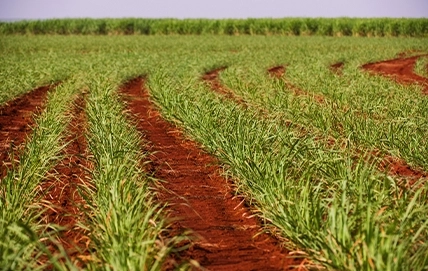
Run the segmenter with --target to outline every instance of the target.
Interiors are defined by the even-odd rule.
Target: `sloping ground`
[[[15,99],[0,107],[0,162],[1,160],[0,169],[0,179],[2,179],[6,174],[8,168],[10,168],[12,162],[10,157],[11,151],[16,155],[19,151],[19,147],[27,138],[28,133],[31,131],[31,127],[34,123],[33,114],[39,113],[46,99],[47,93],[51,88],[51,86],[43,86],[25,94]]]
[[[88,248],[89,238],[83,229],[76,224],[84,217],[82,211],[85,201],[80,194],[79,190],[79,186],[89,179],[87,171],[91,166],[87,158],[88,154],[87,143],[84,135],[86,120],[84,111],[85,103],[83,97],[79,97],[75,102],[74,109],[70,112],[72,115],[72,119],[68,129],[68,135],[66,139],[69,143],[64,152],[65,158],[56,166],[47,180],[41,186],[41,191],[45,191],[44,199],[51,204],[50,208],[44,214],[45,223],[53,223],[65,228],[60,233],[58,240],[65,250],[68,257],[78,266],[83,267],[86,259],[89,254]],[[55,248],[51,247],[52,252],[55,252]]]
[[[366,64],[361,67],[375,74],[380,74],[391,78],[400,83],[409,84],[413,83],[417,83],[421,84],[424,88],[423,93],[428,95],[428,78],[426,78],[416,74],[414,71],[414,67],[417,60],[419,57],[427,55],[419,55],[405,58],[401,57],[395,59]]]
[[[216,160],[208,155],[193,142],[185,139],[181,132],[163,119],[150,101],[148,92],[144,87],[144,79],[138,78],[127,83],[122,91],[128,102],[128,107],[138,122],[138,128],[149,142],[153,169],[155,177],[166,181],[163,186],[167,189],[160,194],[161,201],[169,203],[169,208],[172,218],[177,218],[172,228],[177,234],[191,229],[194,233],[194,240],[190,244],[189,249],[183,251],[175,256],[178,262],[184,259],[196,259],[202,267],[211,270],[285,270],[292,269],[294,265],[299,265],[300,260],[289,258],[289,252],[279,247],[278,242],[267,234],[263,234],[257,220],[238,198],[234,198],[228,182],[220,175]],[[172,268],[173,263],[169,264],[166,269]]]

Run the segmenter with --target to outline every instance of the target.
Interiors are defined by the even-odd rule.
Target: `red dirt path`
[[[19,148],[22,143],[24,143],[34,124],[33,115],[39,113],[46,99],[47,93],[51,88],[51,86],[43,86],[25,94],[7,103],[0,107],[0,180],[5,176],[7,171],[11,166],[12,161],[10,156],[11,150],[15,155],[19,154]],[[15,160],[18,157],[14,157]]]
[[[260,234],[261,229],[256,218],[251,217],[251,213],[238,198],[234,198],[228,182],[220,175],[216,160],[204,152],[193,142],[185,139],[181,131],[174,127],[163,119],[150,101],[148,92],[144,87],[144,79],[138,78],[127,83],[122,91],[128,103],[128,108],[138,121],[138,128],[150,143],[151,158],[155,172],[155,177],[166,181],[164,186],[167,190],[160,193],[161,201],[168,202],[172,218],[180,218],[173,226],[173,230],[179,233],[191,228],[195,233],[195,239],[191,244],[190,248],[177,255],[175,259],[196,259],[202,267],[212,270],[287,270],[292,269],[292,265],[298,265],[302,261],[289,258],[288,251],[279,247],[278,242],[267,234]]]
[[[414,67],[417,59],[423,56],[427,56],[428,54],[402,58],[402,57],[390,60],[366,64],[361,67],[375,74],[380,74],[389,77],[393,79],[397,82],[405,84],[417,83],[421,84],[424,88],[423,93],[428,95],[428,78],[426,78],[416,74],[414,71]]]
[[[90,168],[90,161],[87,159],[88,155],[87,143],[84,134],[86,127],[86,120],[84,111],[85,105],[85,100],[80,96],[75,102],[74,108],[71,112],[73,117],[68,128],[68,135],[65,141],[70,142],[63,152],[65,157],[54,169],[48,179],[40,187],[45,194],[44,199],[53,205],[44,214],[44,219],[46,223],[53,223],[65,228],[59,235],[61,244],[72,261],[82,268],[89,254],[88,248],[89,238],[83,229],[76,225],[84,216],[82,209],[85,203],[77,188],[89,179],[86,169]],[[51,247],[52,252],[56,252],[55,248]]]

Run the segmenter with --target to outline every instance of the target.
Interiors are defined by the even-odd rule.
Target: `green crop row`
[[[49,94],[46,110],[37,118],[35,127],[22,152],[18,154],[19,158],[7,175],[0,183],[0,265],[2,270],[19,270],[30,269],[34,270],[47,268],[48,264],[52,264],[57,268],[61,268],[61,264],[56,261],[58,257],[63,258],[65,254],[54,255],[47,249],[48,245],[55,244],[55,235],[57,231],[55,226],[44,223],[42,219],[46,209],[46,204],[42,201],[44,194],[49,192],[42,190],[40,186],[44,180],[49,170],[53,168],[61,158],[61,151],[67,145],[64,141],[64,132],[71,118],[65,114],[71,105],[76,93],[79,83],[75,81],[68,81],[59,86]],[[41,262],[44,257],[45,261]]]
[[[64,60],[62,55],[51,51],[50,63],[43,62],[43,56],[35,57],[34,70],[46,68],[52,70],[51,78],[61,78],[64,74],[62,68],[68,69],[72,75],[49,93],[46,108],[40,116],[36,116],[36,123],[34,130],[20,153],[14,155],[20,159],[0,182],[0,270],[76,270],[84,264],[86,270],[160,270],[176,239],[161,237],[166,227],[162,205],[153,201],[155,186],[151,178],[144,173],[141,168],[145,162],[145,154],[140,136],[125,110],[124,104],[117,93],[124,75],[105,71],[106,59],[102,57],[90,63],[77,63],[74,67],[70,67],[70,61],[74,58],[71,51],[64,50],[71,54]],[[87,122],[87,131],[80,131],[86,134],[90,154],[88,158],[93,163],[93,168],[85,168],[90,174],[90,179],[78,184],[78,191],[86,201],[80,214],[79,224],[73,225],[73,229],[80,228],[89,234],[89,255],[72,259],[64,249],[58,239],[64,230],[73,230],[44,222],[45,213],[50,208],[57,208],[43,196],[50,192],[41,188],[49,171],[63,158],[62,151],[69,143],[65,139],[68,132],[66,128],[71,119],[70,110],[77,93],[88,92],[86,111]],[[3,74],[1,80],[13,85],[24,79],[28,63],[24,61],[20,63],[11,61],[9,68],[23,72]],[[17,84],[11,97],[26,91],[31,84]],[[34,48],[20,48],[24,50],[43,52],[42,46]],[[29,80],[40,75],[29,71]],[[54,171],[49,177],[61,179]],[[23,57],[20,52],[9,58]],[[119,71],[124,67],[118,66]],[[87,72],[82,74],[84,68]],[[77,247],[77,251],[83,248]]]
[[[281,114],[290,121],[298,123],[308,128],[313,127],[323,134],[339,140],[346,139],[360,146],[377,149],[389,155],[402,158],[414,166],[428,170],[428,161],[425,156],[428,151],[426,137],[428,130],[428,99],[426,99],[421,86],[402,86],[389,79],[378,76],[373,76],[361,70],[361,65],[374,60],[362,50],[353,50],[347,53],[330,52],[328,40],[325,44],[314,47],[314,44],[302,44],[301,50],[293,49],[293,53],[277,51],[280,60],[286,67],[286,73],[279,81],[272,80],[266,73],[269,63],[256,62],[252,59],[242,58],[240,65],[234,65],[222,72],[220,76],[225,85],[232,89],[243,98],[270,110],[272,114]],[[329,65],[342,60],[346,62],[341,75],[337,75],[329,69]],[[307,95],[295,95],[293,89],[285,81],[306,92]],[[394,58],[397,52],[383,51],[384,59]],[[260,52],[257,58],[265,59],[264,52]],[[323,97],[323,102],[317,101],[317,97]]]
[[[6,67],[1,67],[0,80],[22,94],[39,81],[40,73],[35,71],[45,68],[51,75],[42,78],[67,78],[76,74],[83,76],[80,80],[88,85],[88,139],[94,165],[92,176],[94,187],[88,187],[87,201],[92,208],[88,215],[94,223],[84,226],[94,233],[91,245],[95,248],[89,268],[117,269],[134,266],[157,269],[160,263],[152,258],[161,259],[168,248],[167,242],[154,241],[163,227],[157,212],[153,212],[152,221],[157,227],[147,228],[144,212],[157,205],[148,180],[139,165],[148,158],[139,148],[141,142],[116,92],[120,84],[136,76],[147,75],[149,91],[164,117],[178,125],[219,159],[236,184],[237,193],[242,194],[266,227],[282,237],[285,245],[309,258],[314,266],[334,270],[426,270],[428,263],[427,183],[425,178],[416,185],[408,187],[401,185],[408,180],[381,171],[376,165],[381,158],[373,155],[375,149],[404,160],[413,166],[427,170],[426,147],[428,96],[423,95],[421,86],[398,84],[389,79],[368,74],[360,68],[362,64],[392,58],[403,52],[428,53],[427,38],[378,38],[368,39],[356,37],[222,36],[201,36],[3,36],[0,51]],[[203,73],[217,67],[228,67],[219,74],[221,82],[250,105],[246,107],[213,92],[208,84],[201,79]],[[133,254],[141,244],[131,242],[148,234],[147,244],[161,245],[148,248],[146,261],[126,258],[126,254]],[[284,65],[287,71],[281,79],[270,78],[266,69],[276,65]],[[343,74],[335,75],[328,67],[337,62],[344,62]],[[305,91],[306,95],[296,95],[285,81]],[[26,75],[30,84],[20,84]],[[323,96],[324,102],[318,102],[316,96]],[[135,204],[129,201],[129,197],[135,197]],[[124,235],[136,237],[128,241]],[[420,60],[420,68],[426,60]]]
[[[416,62],[416,64],[414,70],[416,74],[423,76],[427,78],[428,76],[428,56],[426,56],[419,58]]]
[[[214,96],[207,87],[197,82],[182,81],[178,78],[164,76],[164,70],[151,76],[149,85],[157,99],[165,110],[165,114],[179,120],[189,133],[220,158],[223,163],[227,165],[241,193],[260,210],[262,219],[271,223],[280,229],[283,238],[293,243],[285,243],[292,249],[303,249],[314,263],[333,270],[405,270],[405,265],[421,271],[426,265],[428,248],[423,240],[428,237],[427,223],[421,216],[428,208],[426,197],[427,185],[418,190],[402,191],[398,185],[398,179],[377,172],[375,166],[362,158],[355,160],[355,154],[347,148],[342,149],[339,145],[328,147],[328,139],[310,131],[304,134],[297,128],[285,126],[281,117],[261,118],[258,112]]]
[[[206,50],[200,58],[180,56],[172,57],[152,70],[149,77],[149,87],[168,118],[175,120],[227,166],[241,193],[258,208],[264,221],[268,221],[278,227],[291,248],[302,250],[317,264],[333,270],[424,270],[428,264],[426,239],[428,233],[426,220],[420,217],[428,208],[426,197],[427,186],[424,181],[413,189],[402,189],[400,178],[378,171],[376,164],[382,158],[372,157],[371,148],[361,149],[359,154],[355,150],[362,146],[352,141],[352,133],[345,135],[345,140],[335,144],[328,141],[334,129],[315,130],[310,122],[319,123],[328,119],[328,109],[333,117],[341,107],[329,103],[317,106],[310,89],[309,97],[296,96],[279,81],[268,77],[266,70],[269,66],[284,60],[294,67],[300,64],[308,70],[316,58],[322,59],[322,51],[324,47],[339,56],[336,50],[347,43],[329,44],[338,40],[321,40],[310,38],[305,40],[273,38],[269,40],[249,38],[252,42],[245,45],[238,52]],[[394,108],[396,102],[413,103],[413,110],[423,109],[427,98],[420,93],[420,88],[398,86],[389,80],[366,76],[357,66],[353,68],[353,75],[358,82],[368,81],[361,86],[374,101],[378,95]],[[221,66],[229,66],[221,76],[228,87],[250,102],[263,100],[255,107],[241,106],[237,103],[214,93],[200,79],[202,72]],[[405,43],[395,47],[391,43],[392,48],[390,52],[379,53],[380,57],[391,57],[406,47]],[[377,88],[380,79],[392,93],[389,101]],[[357,46],[360,40],[352,39],[356,43],[353,51],[360,60],[367,61],[372,55],[357,56],[364,47]],[[261,115],[258,108],[269,108],[269,101],[275,101],[276,108],[268,115]],[[355,126],[355,133],[369,133],[377,127]],[[351,108],[359,109],[359,99],[346,105]],[[412,121],[424,123],[419,115],[410,114]],[[315,63],[315,69],[325,69],[326,73],[331,73],[327,62],[322,68]],[[407,96],[393,94],[400,91],[408,91]],[[321,84],[331,79],[314,78]],[[408,134],[415,130],[401,125]],[[344,78],[342,83],[349,88],[347,82],[351,78]],[[352,92],[354,99],[364,94]],[[414,95],[422,103],[414,104]],[[288,62],[290,57],[295,56],[295,62]],[[375,40],[364,44],[374,46]],[[398,138],[405,139],[404,134],[397,134]],[[419,43],[413,40],[412,46],[417,47]],[[320,55],[312,56],[319,51],[315,49],[321,49]],[[271,49],[262,50],[270,44]],[[283,40],[283,47],[277,45]]]
[[[94,156],[94,168],[92,179],[93,184],[87,187],[88,193],[88,202],[91,206],[88,229],[91,233],[92,246],[94,249],[93,258],[89,265],[89,270],[159,270],[163,261],[168,254],[168,244],[159,243],[161,231],[166,227],[160,215],[162,209],[159,204],[153,202],[154,194],[149,185],[149,177],[142,172],[141,165],[145,156],[141,149],[141,140],[136,129],[123,113],[124,108],[117,94],[114,85],[108,83],[108,77],[101,77],[91,82],[87,110],[89,126],[89,148]]]
[[[413,19],[407,18],[396,19],[390,18],[292,18],[270,19],[224,19],[220,20],[210,19],[153,19],[135,18],[113,19],[65,19],[31,20],[12,22],[0,22],[0,34],[34,34],[85,35],[171,35],[197,35],[206,34],[229,35],[310,35],[333,36],[399,36],[422,37],[428,35],[428,18],[417,18]]]

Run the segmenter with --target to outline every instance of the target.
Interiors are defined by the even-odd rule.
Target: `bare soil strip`
[[[11,153],[15,155],[19,154],[19,149],[22,143],[24,143],[27,138],[28,134],[32,129],[34,122],[33,116],[38,113],[40,113],[46,99],[47,93],[54,86],[43,86],[25,94],[7,103],[0,107],[0,180],[6,175],[8,168],[10,168],[12,164],[12,158],[16,159],[18,157],[10,157]]]
[[[149,93],[144,87],[144,79],[136,78],[125,85],[122,90],[128,103],[128,108],[138,121],[138,128],[149,142],[152,162],[155,177],[167,181],[164,185],[167,191],[162,191],[160,197],[161,201],[169,203],[171,217],[178,220],[174,223],[173,230],[178,233],[191,229],[195,234],[195,240],[190,244],[190,248],[175,256],[178,262],[183,259],[196,259],[202,267],[212,270],[289,270],[294,265],[298,265],[301,261],[289,258],[288,251],[281,249],[276,240],[266,234],[261,234],[261,228],[257,220],[239,199],[234,197],[228,182],[220,174],[220,170],[215,159],[207,154],[195,143],[185,139],[182,132],[164,120],[149,99]]]
[[[424,54],[405,58],[401,57],[395,59],[366,64],[362,66],[363,69],[375,74],[379,74],[393,79],[397,82],[404,84],[408,84],[417,83],[421,84],[424,88],[423,93],[428,95],[428,78],[423,77],[419,75],[414,72],[414,67],[416,63],[417,59],[423,56],[427,56],[428,54]]]
[[[84,215],[82,211],[85,201],[80,194],[78,189],[84,182],[88,182],[89,178],[87,171],[90,166],[87,144],[84,134],[86,129],[85,106],[85,101],[83,97],[78,97],[72,111],[73,117],[68,128],[68,135],[65,141],[70,142],[64,151],[65,158],[54,168],[47,180],[41,185],[41,189],[45,194],[43,199],[51,204],[50,208],[44,213],[44,219],[46,223],[53,223],[65,228],[60,232],[59,241],[72,261],[76,263],[79,267],[84,267],[84,262],[88,257],[89,253],[88,248],[89,242],[89,238],[83,229],[77,226],[77,223],[83,219]],[[55,248],[51,247],[52,252],[55,252]]]

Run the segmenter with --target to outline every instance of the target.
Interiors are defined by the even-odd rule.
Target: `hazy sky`
[[[428,0],[120,0],[116,1],[108,0],[0,0],[0,19],[35,19],[77,17],[147,17],[154,18],[163,17],[186,18],[231,18],[262,17],[338,17],[342,16],[351,17],[428,17]]]

